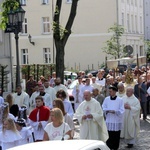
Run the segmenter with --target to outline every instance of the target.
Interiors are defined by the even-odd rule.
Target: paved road
[[[137,145],[132,148],[132,150],[150,150],[150,115],[149,115],[147,120],[145,120],[145,121],[141,119],[140,122],[141,128],[138,140],[137,141]],[[75,135],[74,139],[79,139],[79,126],[75,121],[75,127],[76,127],[75,131]],[[126,145],[123,139],[122,138],[120,142],[120,146],[119,150],[128,150],[128,148],[125,148]]]

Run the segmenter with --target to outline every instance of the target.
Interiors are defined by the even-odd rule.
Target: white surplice
[[[122,129],[123,116],[124,110],[124,104],[122,98],[118,97],[114,100],[112,100],[111,101],[110,96],[109,96],[105,98],[103,103],[102,106],[106,119],[107,130],[108,129],[110,131],[118,131]],[[107,111],[112,111],[111,110],[116,112],[114,113],[107,113]]]

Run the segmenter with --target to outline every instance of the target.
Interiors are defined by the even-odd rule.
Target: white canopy
[[[124,61],[128,63],[137,63],[137,57],[135,56],[133,57],[126,57],[118,59],[108,60],[107,59],[107,64],[108,68],[112,69],[117,68],[119,60],[120,62],[123,61]],[[138,59],[139,66],[146,64],[146,56],[139,56]]]

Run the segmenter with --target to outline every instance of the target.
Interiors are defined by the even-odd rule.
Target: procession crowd
[[[45,79],[42,75],[37,83],[31,75],[26,83],[26,90],[24,91],[21,85],[17,85],[15,93],[8,94],[4,100],[2,96],[0,99],[0,141],[1,149],[3,150],[20,145],[27,144],[27,143],[54,140],[73,140],[75,127],[73,122],[76,118],[80,126],[80,139],[100,140],[106,143],[107,146],[112,150],[117,150],[119,147],[120,138],[123,138],[127,145],[126,148],[132,148],[136,143],[140,129],[140,116],[145,121],[149,112],[150,85],[149,70],[144,67],[140,70],[136,67],[134,71],[130,70],[130,69],[125,72],[116,74],[114,71],[110,70],[106,74],[105,70],[101,69],[97,73],[96,77],[89,73],[86,75],[84,71],[79,71],[76,81],[76,85],[73,87],[72,94],[74,98],[73,106],[69,99],[68,87],[73,81],[69,79],[63,84],[61,84],[61,79],[57,77],[54,71],[50,79]]]

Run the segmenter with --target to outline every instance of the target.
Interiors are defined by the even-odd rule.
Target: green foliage
[[[9,83],[8,76],[7,76],[9,73],[9,71],[6,71],[8,66],[6,64],[5,66],[0,64],[0,86],[2,90],[2,94],[3,96],[3,92],[6,91],[7,91],[7,84]]]
[[[115,58],[123,57],[125,54],[125,52],[123,50],[123,45],[120,45],[120,41],[121,37],[122,36],[124,32],[124,28],[122,26],[115,24],[113,25],[115,26],[110,27],[108,30],[108,32],[112,32],[113,33],[112,37],[108,40],[106,42],[106,46],[103,48],[102,48],[105,53],[114,57]]]
[[[19,2],[18,4],[17,0],[6,0],[2,3],[1,8],[2,6],[2,10],[0,14],[1,18],[0,23],[0,29],[5,30],[6,29],[6,25],[8,22],[8,14],[10,11],[10,10],[14,11],[17,10],[18,6],[19,8]]]
[[[54,21],[53,22],[53,30],[57,39],[60,40],[62,40],[64,38],[64,34],[68,32],[65,28],[58,23]]]
[[[24,65],[21,67],[21,71],[25,79],[28,80],[29,75],[33,74],[32,75],[36,77],[34,78],[38,81],[40,76],[42,75],[46,78],[48,78],[49,75],[52,75],[52,72],[55,71],[55,65],[53,64],[42,65],[38,64],[35,64],[31,65]]]
[[[147,58],[148,62],[150,62],[150,41],[149,40],[145,41],[145,43],[147,48],[146,50]]]

